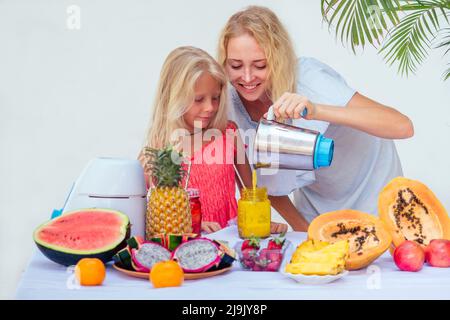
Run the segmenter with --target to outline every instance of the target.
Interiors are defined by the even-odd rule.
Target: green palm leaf
[[[355,47],[361,45],[363,48],[367,42],[373,45],[379,45],[383,37],[384,32],[388,31],[391,26],[398,24],[400,20],[397,13],[397,9],[401,4],[402,1],[376,0],[321,0],[321,6],[322,16],[331,28],[336,22],[336,37],[340,37],[342,43],[350,43],[353,52],[355,52]],[[388,20],[385,19],[383,13],[387,16]]]
[[[449,67],[449,68],[445,71],[443,76],[444,80],[448,80],[446,79],[450,78],[450,67],[450,63],[448,64],[447,64]]]
[[[384,53],[384,58],[390,66],[398,61],[398,72],[402,75],[408,76],[409,73],[415,73],[418,67],[428,55],[432,42],[440,28],[440,23],[437,12],[442,10],[443,1],[435,0],[437,1],[419,1],[399,7],[399,10],[406,12],[410,11],[391,32],[387,41],[380,50],[380,53]],[[445,12],[443,17],[447,18]]]
[[[442,36],[440,40],[435,47],[436,48],[446,48],[444,55],[448,54],[450,51],[450,28],[445,28],[441,30],[441,34]],[[444,73],[443,78],[444,76],[444,80],[448,80],[446,79],[450,78],[450,68],[448,68]],[[448,63],[448,66],[450,66],[450,63]]]
[[[354,53],[357,46],[364,48],[367,42],[376,47],[387,37],[379,52],[384,54],[384,58],[389,65],[398,63],[398,72],[404,76],[415,72],[419,66],[428,55],[428,51],[432,48],[443,22],[450,24],[449,20],[450,0],[321,0],[321,10],[323,18],[329,25],[335,27],[336,37],[341,39],[342,44],[349,43]],[[437,46],[447,48],[445,55],[450,49],[450,37],[448,33]],[[445,80],[450,78],[450,68],[444,75]]]

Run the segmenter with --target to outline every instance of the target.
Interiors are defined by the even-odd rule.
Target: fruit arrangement
[[[155,264],[149,274],[149,279],[153,286],[155,288],[174,287],[181,286],[184,281],[184,273],[178,262],[173,260],[169,260],[167,261],[162,261]]]
[[[186,173],[181,163],[182,155],[169,146],[169,147],[162,149],[145,148],[145,154],[149,160],[147,164],[152,173],[151,180],[154,187],[150,188],[149,191],[146,221],[146,239],[148,240],[153,236],[160,233],[171,234],[183,234],[192,232],[192,221],[189,197],[187,191],[180,185]]]
[[[421,270],[426,261],[431,267],[450,267],[450,217],[441,202],[427,186],[420,182],[402,177],[397,177],[390,181],[379,194],[378,209],[380,217],[393,239],[390,251],[398,268],[403,271],[411,271],[415,272]]]
[[[261,238],[254,237],[237,243],[235,248],[238,253],[240,262],[243,268],[247,270],[258,271],[268,271],[273,272],[278,271],[281,265],[286,248],[291,244],[285,239],[284,234],[279,237],[274,237],[269,239],[266,246],[261,246]]]
[[[85,286],[97,286],[102,284],[106,276],[106,269],[104,263],[100,259],[96,258],[83,258],[76,264],[75,271],[75,275],[77,280],[80,285]]]
[[[312,275],[336,275],[344,271],[345,269],[346,262],[349,256],[349,241],[345,240],[338,241],[334,243],[330,243],[323,241],[308,240],[300,244],[296,249],[289,262],[285,268],[285,272],[293,274]]]
[[[135,271],[148,273],[155,263],[162,261],[170,260],[171,256],[171,252],[159,244],[151,242],[142,243],[137,249],[131,249],[131,265]]]
[[[401,245],[396,248],[394,252],[394,261],[400,270],[405,271],[417,272],[417,271],[421,270],[425,261],[425,254],[423,250],[420,245],[413,241],[404,241]]]
[[[130,223],[128,217],[124,214],[118,211],[109,209],[95,209],[84,209],[68,212],[41,225],[34,232],[33,237],[36,244],[40,251],[49,259],[55,262],[66,266],[75,265],[83,258],[98,258],[104,263],[110,261],[115,254],[121,249],[126,246],[126,240],[129,236],[130,232]]]
[[[379,194],[378,206],[379,216],[384,223],[392,237],[394,246],[398,246],[406,240],[413,241],[425,248],[433,239],[445,239],[450,240],[450,219],[447,212],[441,203],[431,190],[421,182],[401,177],[397,177],[388,183]]]
[[[425,260],[430,266],[437,267],[445,268],[450,267],[450,240],[442,239],[433,239],[428,245],[425,250]]]
[[[369,265],[388,249],[391,243],[391,236],[380,219],[367,213],[355,210],[345,209],[322,214],[315,218],[308,227],[308,239],[332,243],[344,240],[349,240],[349,256],[344,267],[348,270],[355,270],[363,268]]]
[[[127,216],[119,211],[107,209],[83,209],[66,213],[43,224],[34,230],[33,239],[43,254],[51,260],[62,265],[76,265],[76,277],[82,285],[100,285],[105,277],[105,264],[112,259],[119,268],[142,273],[152,282],[155,288],[182,285],[185,273],[200,273],[224,269],[231,266],[236,259],[236,250],[242,267],[247,270],[276,272],[280,269],[287,248],[290,244],[283,235],[263,240],[254,237],[237,243],[234,251],[222,242],[201,237],[189,232],[191,227],[189,201],[180,185],[183,173],[180,165],[168,160],[172,151],[168,149],[154,151],[152,161],[154,188],[149,196],[146,237],[129,237],[131,225]],[[419,272],[426,263],[431,267],[450,268],[450,219],[445,209],[432,192],[420,182],[400,177],[392,180],[380,193],[378,202],[379,218],[363,212],[348,209],[324,213],[314,219],[308,229],[308,239],[299,245],[281,272],[294,277],[321,278],[346,275],[347,270],[363,269],[390,248],[394,264],[402,271]]]
[[[195,273],[212,271],[230,267],[235,260],[235,253],[223,243],[218,241],[199,237],[193,238],[186,235],[166,235],[164,239],[170,239],[174,242],[160,241],[162,237],[152,238],[156,241],[145,241],[139,237],[132,237],[127,241],[128,246],[117,253],[113,258],[116,264],[120,267],[128,270],[146,273],[150,273],[155,265],[163,261],[176,260],[185,273]],[[172,250],[168,249],[173,246],[173,243],[180,243]]]
[[[173,251],[172,258],[178,261],[184,272],[189,273],[205,272],[209,270],[218,268],[222,260],[223,252],[221,252],[219,246],[212,240],[205,238],[199,238],[192,241],[185,242],[180,245]]]
[[[423,250],[422,246],[413,241],[407,240],[395,248],[393,255],[394,262],[401,271],[405,271],[416,272],[421,270],[425,262],[427,262],[429,266],[444,268],[450,267],[450,241],[445,239],[433,239]]]

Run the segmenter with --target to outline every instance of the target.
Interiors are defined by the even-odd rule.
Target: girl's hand
[[[310,120],[313,120],[316,112],[316,107],[307,97],[303,96],[293,93],[285,92],[273,105],[273,110],[276,118],[287,119],[285,118],[296,119],[302,118],[302,113],[305,108],[307,109],[307,114],[303,118]]]
[[[215,222],[202,221],[201,228],[201,230],[207,233],[212,233],[221,230],[222,228],[219,223]]]
[[[278,234],[285,233],[287,232],[288,228],[287,224],[281,223],[271,222],[271,226],[270,230],[271,234]]]

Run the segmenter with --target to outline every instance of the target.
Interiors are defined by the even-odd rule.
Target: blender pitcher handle
[[[308,112],[307,108],[305,107],[302,112],[301,115],[303,118],[306,117],[306,116]]]
[[[273,109],[273,105],[269,107],[267,115],[267,120],[273,121],[274,119],[275,121],[275,117]]]
[[[267,115],[267,120],[269,120],[274,121],[275,119],[275,115],[273,109],[273,105],[269,107]],[[307,115],[307,111],[308,112],[306,107],[305,107],[302,112],[301,115],[303,118]]]

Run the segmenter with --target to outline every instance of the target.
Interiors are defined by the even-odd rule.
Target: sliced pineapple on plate
[[[315,275],[335,275],[345,270],[345,263],[349,253],[349,243],[345,240],[331,244],[326,242],[315,242],[312,240],[308,240],[299,245],[293,255],[289,264],[286,265],[285,270],[286,272],[294,274]]]
[[[289,273],[295,274],[312,275],[335,275],[343,271],[345,264],[339,264],[323,262],[318,262],[312,261],[314,262],[310,262],[292,263],[287,265],[285,271]]]

